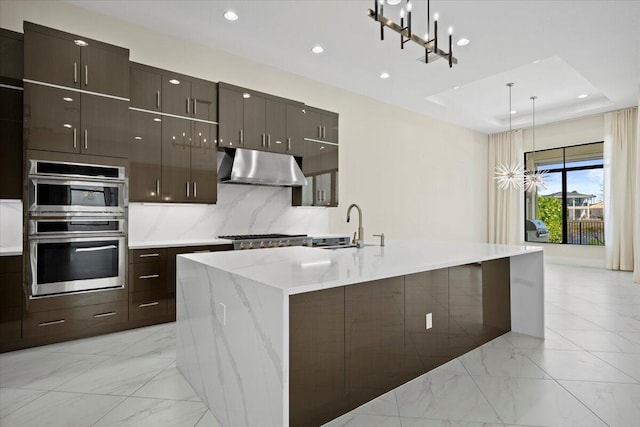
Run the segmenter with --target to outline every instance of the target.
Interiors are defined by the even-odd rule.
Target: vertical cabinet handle
[[[190,99],[188,96],[186,99],[186,111],[188,115],[190,112]]]
[[[291,151],[291,138],[287,138],[287,151]]]
[[[158,180],[160,179],[156,180],[156,197],[160,197],[160,180]]]
[[[322,137],[323,139],[326,138],[326,127],[324,126],[322,126]]]
[[[84,131],[84,147],[86,151],[88,148],[88,131],[86,128]]]
[[[157,91],[156,94],[156,106],[159,110],[160,106],[160,91]]]
[[[73,67],[73,79],[75,85],[77,82],[77,62],[74,62]]]
[[[271,134],[267,135],[267,147],[270,148],[271,146],[271,135],[269,135]]]
[[[322,126],[319,125],[318,128],[318,137],[321,138],[322,138]]]
[[[244,140],[243,135],[243,129],[240,129],[239,131],[240,141],[239,139],[239,144],[243,144]]]
[[[197,114],[197,105],[196,98],[193,98],[193,113],[194,115]]]
[[[77,128],[74,127],[73,130],[73,147],[74,149],[77,148]]]
[[[194,181],[193,184],[193,195],[194,199],[197,198],[197,182]]]
[[[262,146],[263,148],[266,147],[265,139],[265,135],[263,132],[262,137]]]
[[[88,86],[88,65],[85,65],[84,69],[85,85],[86,86]]]
[[[188,180],[186,183],[186,197],[189,198],[190,196],[190,183]]]

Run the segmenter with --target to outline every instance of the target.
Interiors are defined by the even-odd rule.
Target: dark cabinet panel
[[[82,76],[81,89],[99,93],[104,93],[125,98],[129,98],[129,63],[128,50],[126,55],[111,49],[105,49],[99,44],[89,43],[89,45],[81,48],[81,53],[82,67],[81,72]]]
[[[155,289],[153,290],[134,292],[129,293],[129,320],[159,320],[167,315],[167,296],[166,289]]]
[[[80,153],[80,94],[76,92],[26,83],[24,89],[24,138],[28,149],[75,153]]]
[[[9,256],[5,257],[0,257],[0,348],[4,348],[4,346],[17,343],[21,340],[22,322],[22,300],[23,296],[22,285],[22,256]]]
[[[339,116],[335,113],[311,107],[305,107],[306,114],[305,137],[311,139],[329,142],[338,143],[338,126]]]
[[[190,195],[192,202],[205,203],[215,203],[217,200],[217,149],[215,141],[215,126],[207,123],[197,122],[193,122],[193,128],[191,146],[191,152],[190,171],[192,190]]]
[[[485,339],[489,340],[511,330],[510,285],[510,258],[502,258],[499,259],[482,262],[482,277],[483,291],[482,295],[483,315],[483,324],[485,328]]]
[[[162,200],[173,202],[190,202],[189,197],[191,193],[190,172],[191,150],[191,121],[166,116],[162,118],[162,173],[161,186]]]
[[[345,386],[345,287],[330,289],[291,296],[289,302],[289,336],[290,348],[289,393],[290,398],[289,411],[290,426],[295,427],[317,426],[329,421],[347,411],[347,396]]]
[[[81,74],[81,63],[80,59],[81,47],[75,44],[70,40],[35,31],[30,31],[25,27],[24,50],[24,78],[36,81],[51,83],[68,87],[80,88]]]
[[[129,189],[129,200],[135,202],[141,202],[160,201],[162,137],[161,130],[161,116],[132,110],[129,111],[131,127],[129,149],[130,166],[129,173],[130,182]]]
[[[287,142],[287,153],[296,156],[304,156],[304,148],[303,148],[306,119],[305,111],[303,105],[286,104],[286,126]]]
[[[286,118],[286,104],[283,102],[271,99],[266,99],[266,127],[265,131],[267,135],[267,150],[279,153],[288,153]]]
[[[306,115],[304,136],[311,139],[322,140],[322,114],[317,110],[307,107],[305,117]]]
[[[332,113],[323,113],[322,117],[323,135],[322,133],[323,138],[321,139],[331,142],[338,143],[338,129],[339,115]]]
[[[133,249],[129,251],[129,263],[144,263],[153,262],[166,261],[167,257],[167,248],[149,248],[147,249]]]
[[[0,149],[2,154],[0,157],[0,198],[18,199],[22,199],[22,189],[23,139],[22,134],[23,130],[22,113],[22,91],[12,89],[0,88],[0,97],[3,101],[0,110]]]
[[[130,70],[130,106],[151,111],[161,111],[161,98],[162,78],[161,74],[145,68],[139,67],[135,65],[131,65]]]
[[[0,98],[2,101],[0,104],[0,120],[6,120],[23,122],[23,91],[19,89],[0,87]]]
[[[244,102],[244,140],[243,144],[244,148],[260,150],[266,150],[266,101],[264,97],[252,94],[249,98],[243,98]]]
[[[0,78],[9,84],[18,84],[22,86],[21,82],[24,76],[23,70],[24,58],[23,52],[24,40],[23,34],[0,28],[0,57],[3,61],[0,61]]]
[[[225,87],[219,86],[218,93],[218,114],[219,120],[218,137],[219,147],[243,148],[244,104],[243,93]]]
[[[217,86],[215,83],[193,80],[191,84],[192,112],[192,116],[198,119],[210,121],[217,121]]]
[[[166,289],[166,261],[157,261],[155,262],[151,262],[131,264],[129,270],[129,292],[140,291],[148,291],[158,289]]]
[[[461,355],[471,350],[479,345],[483,331],[482,284],[482,267],[478,263],[449,268],[450,328],[450,353],[453,358]]]
[[[404,344],[405,330],[404,323],[404,277],[391,278],[347,286],[345,290],[345,336],[347,379],[347,390],[349,397],[349,407],[352,409],[405,382]]]
[[[81,152],[85,154],[115,157],[128,157],[130,128],[128,103],[120,100],[86,94],[81,95],[81,122],[82,126],[81,147]]]
[[[192,107],[191,104],[191,81],[185,76],[177,74],[162,74],[162,111],[166,113],[184,116],[190,116]]]

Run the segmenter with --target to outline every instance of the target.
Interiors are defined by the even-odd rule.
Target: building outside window
[[[588,245],[604,245],[604,195],[603,142],[593,143],[525,153],[525,162],[529,171],[534,167],[539,171],[548,171],[545,181],[546,188],[539,189],[537,193],[525,193],[525,241]]]

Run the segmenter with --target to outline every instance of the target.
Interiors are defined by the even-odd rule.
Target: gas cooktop
[[[311,240],[304,234],[296,234],[292,235],[286,234],[248,234],[246,235],[224,235],[218,236],[219,238],[233,240],[234,249],[253,249],[295,246],[303,246],[309,244]]]
[[[248,234],[244,235],[223,235],[218,237],[222,239],[237,240],[247,240],[268,239],[292,238],[297,237],[307,237],[307,234],[297,234],[293,235],[283,234]]]

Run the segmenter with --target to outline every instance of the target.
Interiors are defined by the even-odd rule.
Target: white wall
[[[0,27],[22,32],[22,21],[26,20],[129,48],[131,60],[214,81],[223,81],[298,100],[311,105],[340,113],[340,208],[329,208],[330,231],[352,233],[358,226],[344,223],[347,205],[354,201],[363,207],[367,238],[375,232],[384,232],[390,238],[469,241],[486,241],[487,147],[486,136],[339,89],[234,56],[136,26],[59,2],[3,0],[0,4]]]
[[[594,142],[600,142],[604,140],[604,114],[591,116],[539,126],[535,130],[535,146],[536,150],[583,144]],[[605,267],[605,248],[600,246],[563,245],[556,244],[531,244],[544,247],[546,259],[551,262],[581,266],[596,267]],[[533,147],[532,128],[524,129],[523,142],[525,151],[531,151]]]

